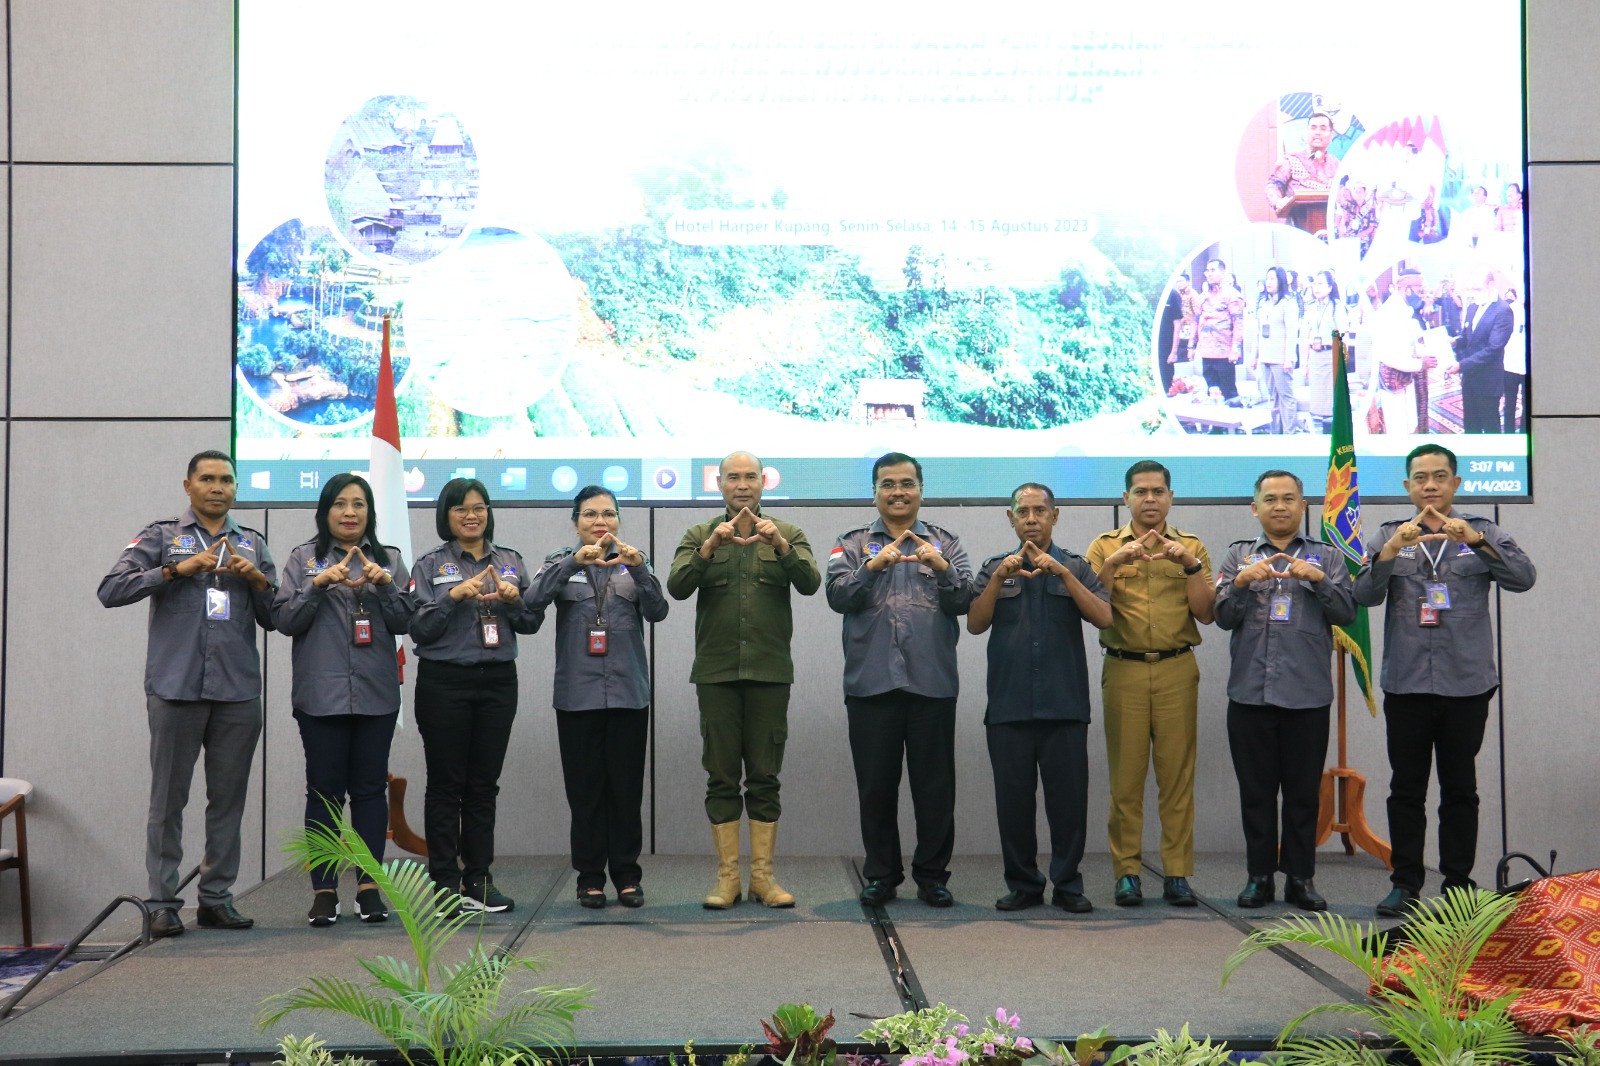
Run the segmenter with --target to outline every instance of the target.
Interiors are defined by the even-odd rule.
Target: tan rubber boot
[[[772,908],[783,908],[795,906],[795,897],[786,891],[773,879],[773,859],[777,826],[777,822],[761,822],[750,820],[751,850],[749,893],[751,899]]]
[[[740,822],[736,821],[711,825],[718,858],[717,881],[703,901],[704,909],[726,909],[739,902],[741,894],[741,881],[739,865],[740,837]]]

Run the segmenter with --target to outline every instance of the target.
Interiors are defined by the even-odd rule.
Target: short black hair
[[[236,467],[231,456],[222,451],[211,449],[196,453],[189,461],[185,478],[193,477],[200,463],[204,461],[225,461],[236,473]]]
[[[368,520],[363,535],[371,541],[371,551],[365,554],[380,566],[388,566],[389,555],[379,540],[376,528],[376,513],[374,497],[370,484],[365,478],[353,473],[340,473],[332,476],[323,485],[316,508],[314,519],[317,532],[315,540],[315,552],[318,559],[326,558],[335,541],[329,525],[329,514],[334,501],[351,484],[358,484],[365,497],[368,510]]]
[[[1214,257],[1207,259],[1205,265],[1209,268],[1214,262],[1220,270],[1227,270],[1227,264],[1221,258]]]
[[[1304,485],[1302,479],[1292,472],[1281,469],[1272,469],[1263,472],[1256,479],[1254,484],[1253,495],[1259,496],[1262,486],[1266,480],[1277,478],[1290,478],[1295,484],[1298,492],[1304,496]]]
[[[1331,128],[1333,125],[1333,121],[1331,117],[1328,113],[1322,111],[1312,112],[1307,121],[1309,127],[1310,122],[1315,119],[1321,118],[1327,122]]]
[[[590,499],[602,496],[610,498],[614,509],[616,505],[616,497],[610,490],[601,486],[590,484],[580,489],[574,498],[571,516],[575,523],[580,517],[582,505]]]
[[[1445,456],[1452,476],[1457,473],[1457,458],[1455,453],[1449,449],[1441,445],[1433,443],[1426,443],[1416,447],[1406,456],[1405,467],[1407,479],[1410,477],[1412,462],[1419,456],[1434,454]]]
[[[1140,474],[1151,473],[1159,473],[1163,476],[1167,489],[1171,488],[1171,477],[1170,470],[1163,464],[1155,460],[1146,459],[1138,461],[1129,467],[1125,474],[1125,490],[1131,490],[1134,477]]]
[[[469,492],[477,490],[489,511],[485,525],[484,539],[492,543],[494,532],[494,513],[489,493],[483,482],[475,478],[453,478],[442,487],[436,505],[436,531],[441,540],[447,542],[454,539],[449,524],[449,513],[452,508],[462,504]]]
[[[920,462],[911,456],[900,452],[889,452],[879,457],[873,464],[871,475],[871,482],[875,489],[879,472],[884,467],[909,463],[914,468],[919,485],[923,480],[923,472]]]
[[[1056,504],[1055,495],[1049,486],[1035,482],[1026,482],[1016,487],[1011,494],[1011,509],[1015,509],[1023,491],[1032,490],[1041,491],[1046,498],[1047,505],[1053,508]]]

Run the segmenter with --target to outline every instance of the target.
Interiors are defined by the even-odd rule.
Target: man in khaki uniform
[[[1198,902],[1186,878],[1193,874],[1193,788],[1197,741],[1198,668],[1192,649],[1201,642],[1197,624],[1212,622],[1215,594],[1208,555],[1201,541],[1166,524],[1172,500],[1170,471],[1158,461],[1142,460],[1126,471],[1124,501],[1130,511],[1129,524],[1095,538],[1086,557],[1110,595],[1114,623],[1099,636],[1104,652],[1102,688],[1111,794],[1108,830],[1117,881],[1113,897],[1119,907],[1142,904],[1141,870],[1145,778],[1153,755],[1162,833],[1163,898],[1175,906],[1192,907]]]
[[[795,899],[776,881],[773,866],[777,826],[781,810],[779,781],[788,730],[787,711],[794,672],[790,650],[792,631],[791,590],[810,596],[821,586],[821,576],[804,532],[793,524],[771,517],[760,507],[765,475],[760,458],[740,450],[723,459],[718,474],[726,509],[687,530],[677,548],[665,587],[679,601],[696,594],[695,657],[689,678],[696,686],[701,723],[703,765],[709,775],[705,803],[718,856],[717,880],[703,901],[707,909],[726,909],[740,900],[742,887],[739,865],[741,815],[747,815],[750,825],[750,898],[771,907],[793,907]]]

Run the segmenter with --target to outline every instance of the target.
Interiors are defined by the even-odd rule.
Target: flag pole
[[[1376,835],[1364,814],[1365,776],[1349,765],[1347,737],[1347,663],[1351,658],[1348,647],[1360,649],[1360,669],[1371,670],[1365,617],[1358,619],[1359,633],[1357,637],[1336,626],[1336,736],[1337,764],[1324,772],[1320,789],[1316,844],[1319,848],[1335,832],[1340,833],[1345,855],[1354,855],[1357,846],[1377,857],[1390,869],[1391,846]],[[1332,335],[1335,387],[1333,439],[1330,457],[1329,491],[1324,504],[1324,532],[1339,520],[1339,515],[1328,510],[1341,470],[1339,455],[1342,450],[1349,453],[1348,488],[1349,502],[1357,516],[1354,525],[1340,530],[1340,548],[1353,541],[1356,545],[1347,556],[1352,572],[1356,557],[1366,558],[1360,547],[1359,504],[1354,465],[1353,431],[1348,390],[1348,367],[1342,334],[1336,330]],[[1370,677],[1363,683],[1363,695],[1373,712]]]

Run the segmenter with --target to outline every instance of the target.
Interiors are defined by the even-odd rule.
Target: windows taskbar
[[[1257,475],[1268,469],[1283,468],[1303,478],[1308,496],[1321,497],[1327,474],[1327,458],[1306,456],[1163,455],[1155,448],[1143,456],[1051,456],[933,457],[923,460],[925,497],[929,501],[1003,501],[1018,484],[1031,481],[1048,485],[1063,504],[1119,500],[1127,467],[1139,459],[1156,458],[1171,469],[1174,492],[1190,503],[1249,498]],[[556,505],[569,503],[580,487],[599,484],[621,501],[637,501],[653,505],[694,504],[721,501],[717,481],[719,457],[658,457],[633,458],[446,460],[418,459],[405,461],[407,497],[414,504],[430,503],[449,479],[470,478],[482,482],[497,505]],[[870,498],[872,457],[779,459],[765,459],[765,501],[796,503],[864,502]],[[366,465],[330,459],[242,459],[238,461],[239,504],[315,504],[325,479],[348,470],[367,475]],[[1527,454],[1474,455],[1455,440],[1461,483],[1457,497],[1523,503],[1532,498]],[[1404,457],[1358,454],[1358,486],[1366,499],[1404,497]]]

